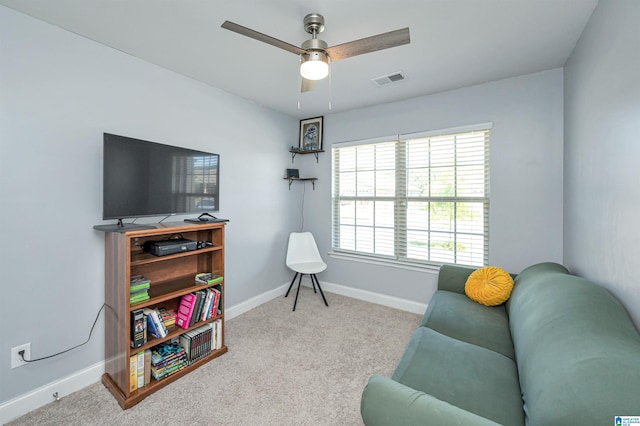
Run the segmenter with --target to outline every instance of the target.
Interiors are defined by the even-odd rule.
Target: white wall
[[[90,343],[64,355],[16,369],[10,369],[10,348],[31,341],[32,357],[42,357],[79,344],[87,338],[91,324],[104,300],[104,235],[91,227],[102,222],[102,132],[107,132],[221,154],[221,216],[230,219],[227,229],[226,262],[227,308],[288,282],[290,276],[284,265],[287,238],[296,214],[285,207],[293,201],[297,205],[300,193],[289,192],[282,173],[291,163],[287,147],[297,143],[298,121],[245,100],[181,76],[0,6],[0,221],[2,225],[0,311],[0,403],[101,361],[104,357],[104,323],[101,317]]]
[[[601,0],[565,67],[565,168],[564,261],[571,270],[608,288],[625,306],[640,329],[640,264],[637,257],[640,253],[640,228],[638,221],[640,214],[640,140],[640,32],[637,25],[640,20],[640,2],[633,0]]]
[[[336,142],[447,128],[489,122],[494,122],[491,133],[490,218],[490,263],[518,273],[526,266],[542,261],[562,262],[562,220],[563,92],[562,69],[547,71],[419,98],[331,115],[325,117],[325,153],[320,155],[320,163],[316,165],[315,159],[304,164],[308,176],[315,173],[319,178],[315,191],[307,191],[305,218],[316,237],[329,266],[320,279],[331,282],[423,303],[427,302],[436,288],[435,273],[414,271],[337,259],[326,255],[331,249],[331,145]]]

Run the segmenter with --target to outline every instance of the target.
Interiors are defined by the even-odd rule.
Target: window
[[[173,171],[172,192],[174,193],[176,202],[183,211],[196,211],[201,210],[218,211],[218,206],[217,202],[218,196],[218,165],[219,157],[216,155],[172,155],[173,165]]]
[[[334,144],[332,151],[333,186],[332,191],[333,225],[333,252],[386,259],[409,263],[430,264],[450,263],[477,266],[488,265],[489,169],[489,148],[490,124],[477,126],[373,140]]]

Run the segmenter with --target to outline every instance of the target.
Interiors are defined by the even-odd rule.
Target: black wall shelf
[[[287,178],[285,177],[284,179],[289,181],[289,191],[291,188],[291,186],[294,181],[311,181],[313,188],[314,191],[315,189],[315,181],[319,178]]]
[[[318,155],[320,153],[324,152],[324,150],[308,150],[294,149],[290,149],[289,152],[291,153],[292,157],[292,164],[294,160],[294,159],[297,154],[305,155],[306,154],[314,154],[316,159],[317,163],[319,162]]]

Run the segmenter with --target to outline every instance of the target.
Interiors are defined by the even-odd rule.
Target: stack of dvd
[[[136,275],[131,277],[130,282],[130,304],[133,305],[144,301],[149,300],[150,296],[148,295],[148,291],[150,287],[150,280],[141,275]]]
[[[151,372],[155,380],[160,380],[178,371],[187,365],[185,350],[180,345],[167,342],[156,346],[152,348],[151,357]]]

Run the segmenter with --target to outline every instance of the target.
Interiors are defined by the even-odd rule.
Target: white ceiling
[[[23,0],[0,0],[1,4],[168,69],[298,118],[311,117],[429,94],[563,66],[597,4],[596,0],[289,0]],[[332,64],[331,89],[328,79],[319,82],[313,92],[299,94],[298,57],[294,54],[220,28],[223,21],[229,20],[297,46],[310,37],[303,29],[302,18],[311,12],[321,13],[326,19],[325,31],[319,36],[331,46],[408,26],[411,36],[411,44],[346,59]],[[377,88],[370,79],[403,70],[408,80]],[[332,110],[327,109],[331,97]]]

